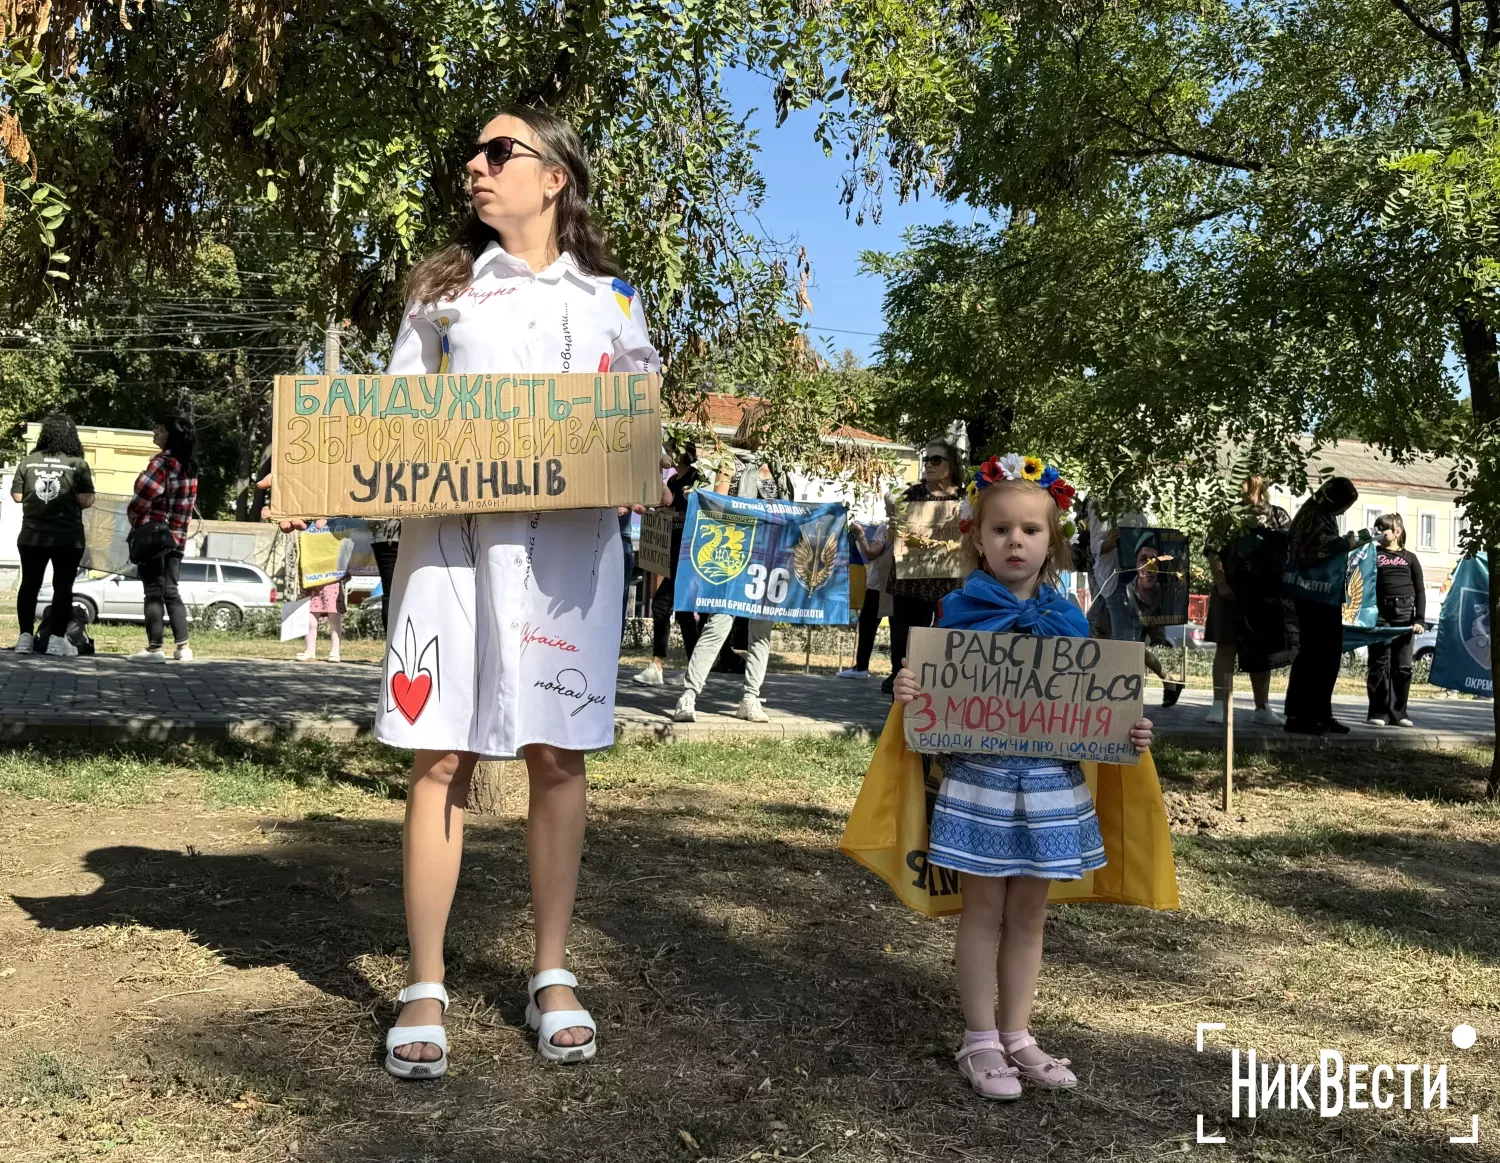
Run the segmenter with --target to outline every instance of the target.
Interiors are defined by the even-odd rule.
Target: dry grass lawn
[[[1158,755],[1173,821],[1183,908],[1172,914],[1091,905],[1054,909],[1034,1027],[1050,1050],[1073,1058],[1081,1089],[987,1106],[961,1085],[950,1058],[962,1031],[950,962],[953,923],[920,920],[834,848],[870,751],[854,741],[620,747],[593,762],[591,826],[572,958],[603,1034],[598,1061],[578,1069],[542,1068],[522,1025],[528,913],[519,787],[503,815],[474,821],[451,936],[453,1074],[440,1083],[398,1084],[379,1070],[379,1047],[403,966],[399,841],[403,755],[371,744],[93,748],[83,744],[0,751],[0,1032],[0,1156],[10,1163],[111,1157],[122,1161],[255,1160],[859,1161],[1151,1160],[1197,1151],[1239,1161],[1500,1159],[1500,805],[1483,800],[1483,754],[1250,756],[1233,817],[1214,809],[1215,755],[1166,751]],[[1450,1110],[1358,1111],[1333,1120],[1300,1111],[1229,1121],[1229,1046],[1306,1064],[1327,1046],[1354,1062],[1448,1062]],[[1459,1021],[1476,1026],[1479,1044],[1460,1052],[1448,1035]],[[1199,1055],[1193,1045],[1198,1021],[1227,1023]],[[1228,1145],[1195,1146],[1198,1113]],[[1480,1114],[1478,1146],[1450,1144]]]

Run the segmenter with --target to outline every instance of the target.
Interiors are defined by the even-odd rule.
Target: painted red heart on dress
[[[427,673],[420,674],[414,679],[409,679],[405,673],[397,672],[391,678],[391,690],[395,704],[409,723],[414,724],[424,709],[432,688],[432,680]]]

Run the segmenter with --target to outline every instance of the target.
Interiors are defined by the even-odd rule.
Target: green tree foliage
[[[0,224],[0,281],[13,327],[32,321],[53,340],[69,327],[117,326],[117,299],[179,294],[196,284],[205,247],[228,246],[242,271],[272,270],[260,256],[288,237],[299,242],[298,276],[272,292],[312,335],[322,319],[345,319],[376,349],[399,318],[402,278],[413,262],[448,240],[467,209],[462,163],[481,125],[508,101],[553,107],[577,125],[595,162],[595,201],[630,279],[640,287],[658,345],[668,360],[667,396],[680,409],[690,408],[704,382],[748,384],[765,391],[818,374],[797,349],[795,266],[754,225],[763,187],[754,165],[757,145],[722,94],[719,78],[732,65],[760,73],[785,107],[835,43],[829,5],[803,0],[396,0],[350,5],[321,0],[190,0],[169,4],[130,1],[106,11],[78,0],[0,5],[0,174],[11,212]],[[247,365],[244,374],[264,398],[269,371],[293,368],[290,358],[277,369]]]
[[[921,424],[959,413],[1012,426],[1011,440],[1049,450],[1117,493],[1142,479],[1188,485],[1220,478],[1231,445],[1284,481],[1302,483],[1301,437],[1358,433],[1400,457],[1454,452],[1477,547],[1500,546],[1500,370],[1497,365],[1500,148],[1495,107],[1500,54],[1500,4],[1478,0],[1015,0],[962,7],[949,25],[926,24],[936,56],[952,63],[954,133],[937,139],[897,127],[887,148],[940,161],[944,194],[986,211],[992,226],[915,232],[905,254],[869,260],[889,278],[892,324],[884,348],[897,385],[891,403]],[[1472,407],[1460,400],[1466,376]]]
[[[945,194],[985,210],[994,226],[916,231],[907,252],[870,261],[890,278],[888,361],[906,377],[898,401],[919,425],[957,414],[1013,423],[1016,437],[1054,449],[1101,479],[1122,456],[1194,479],[1229,441],[1252,445],[1281,478],[1297,481],[1297,436],[1356,431],[1400,455],[1443,449],[1471,438],[1445,354],[1459,352],[1471,381],[1493,382],[1493,338],[1463,330],[1495,318],[1494,77],[1500,28],[1492,3],[1445,4],[1436,23],[1404,5],[1304,0],[1240,3],[1069,2],[979,6],[945,42],[962,71],[953,144],[942,149]]]

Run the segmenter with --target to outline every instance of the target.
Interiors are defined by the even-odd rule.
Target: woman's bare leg
[[[586,789],[584,753],[532,743],[525,748],[530,796],[527,829],[527,843],[532,889],[536,950],[533,972],[566,967],[566,943],[576,896],[585,829]],[[541,1012],[581,1008],[573,991],[563,986],[551,986],[540,991],[536,1002]],[[558,1032],[552,1040],[557,1047],[587,1044],[593,1034],[585,1027],[573,1027]]]
[[[417,750],[407,802],[403,836],[403,883],[409,945],[408,983],[444,981],[444,937],[459,874],[462,851],[463,818],[476,757],[475,753]],[[396,1026],[442,1024],[442,1006],[434,999],[420,999],[403,1006]],[[395,1048],[396,1057],[435,1062],[442,1054],[434,1043],[413,1043]]]
[[[329,615],[330,641],[331,639],[330,654],[335,657],[340,656],[342,615],[336,611]]]
[[[1218,702],[1227,702],[1234,683],[1236,656],[1236,647],[1234,643],[1221,643],[1216,644],[1213,662],[1213,699]]]

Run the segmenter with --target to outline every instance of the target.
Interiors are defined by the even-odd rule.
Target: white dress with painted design
[[[611,508],[405,519],[393,588],[382,694],[374,734],[394,746],[512,758],[531,742],[587,752],[612,744],[623,585],[623,553],[617,516]],[[493,243],[476,259],[471,287],[454,299],[409,307],[391,358],[389,373],[530,371],[535,373],[658,371],[660,362],[647,334],[639,297],[623,280],[585,275],[567,254],[540,274]]]

